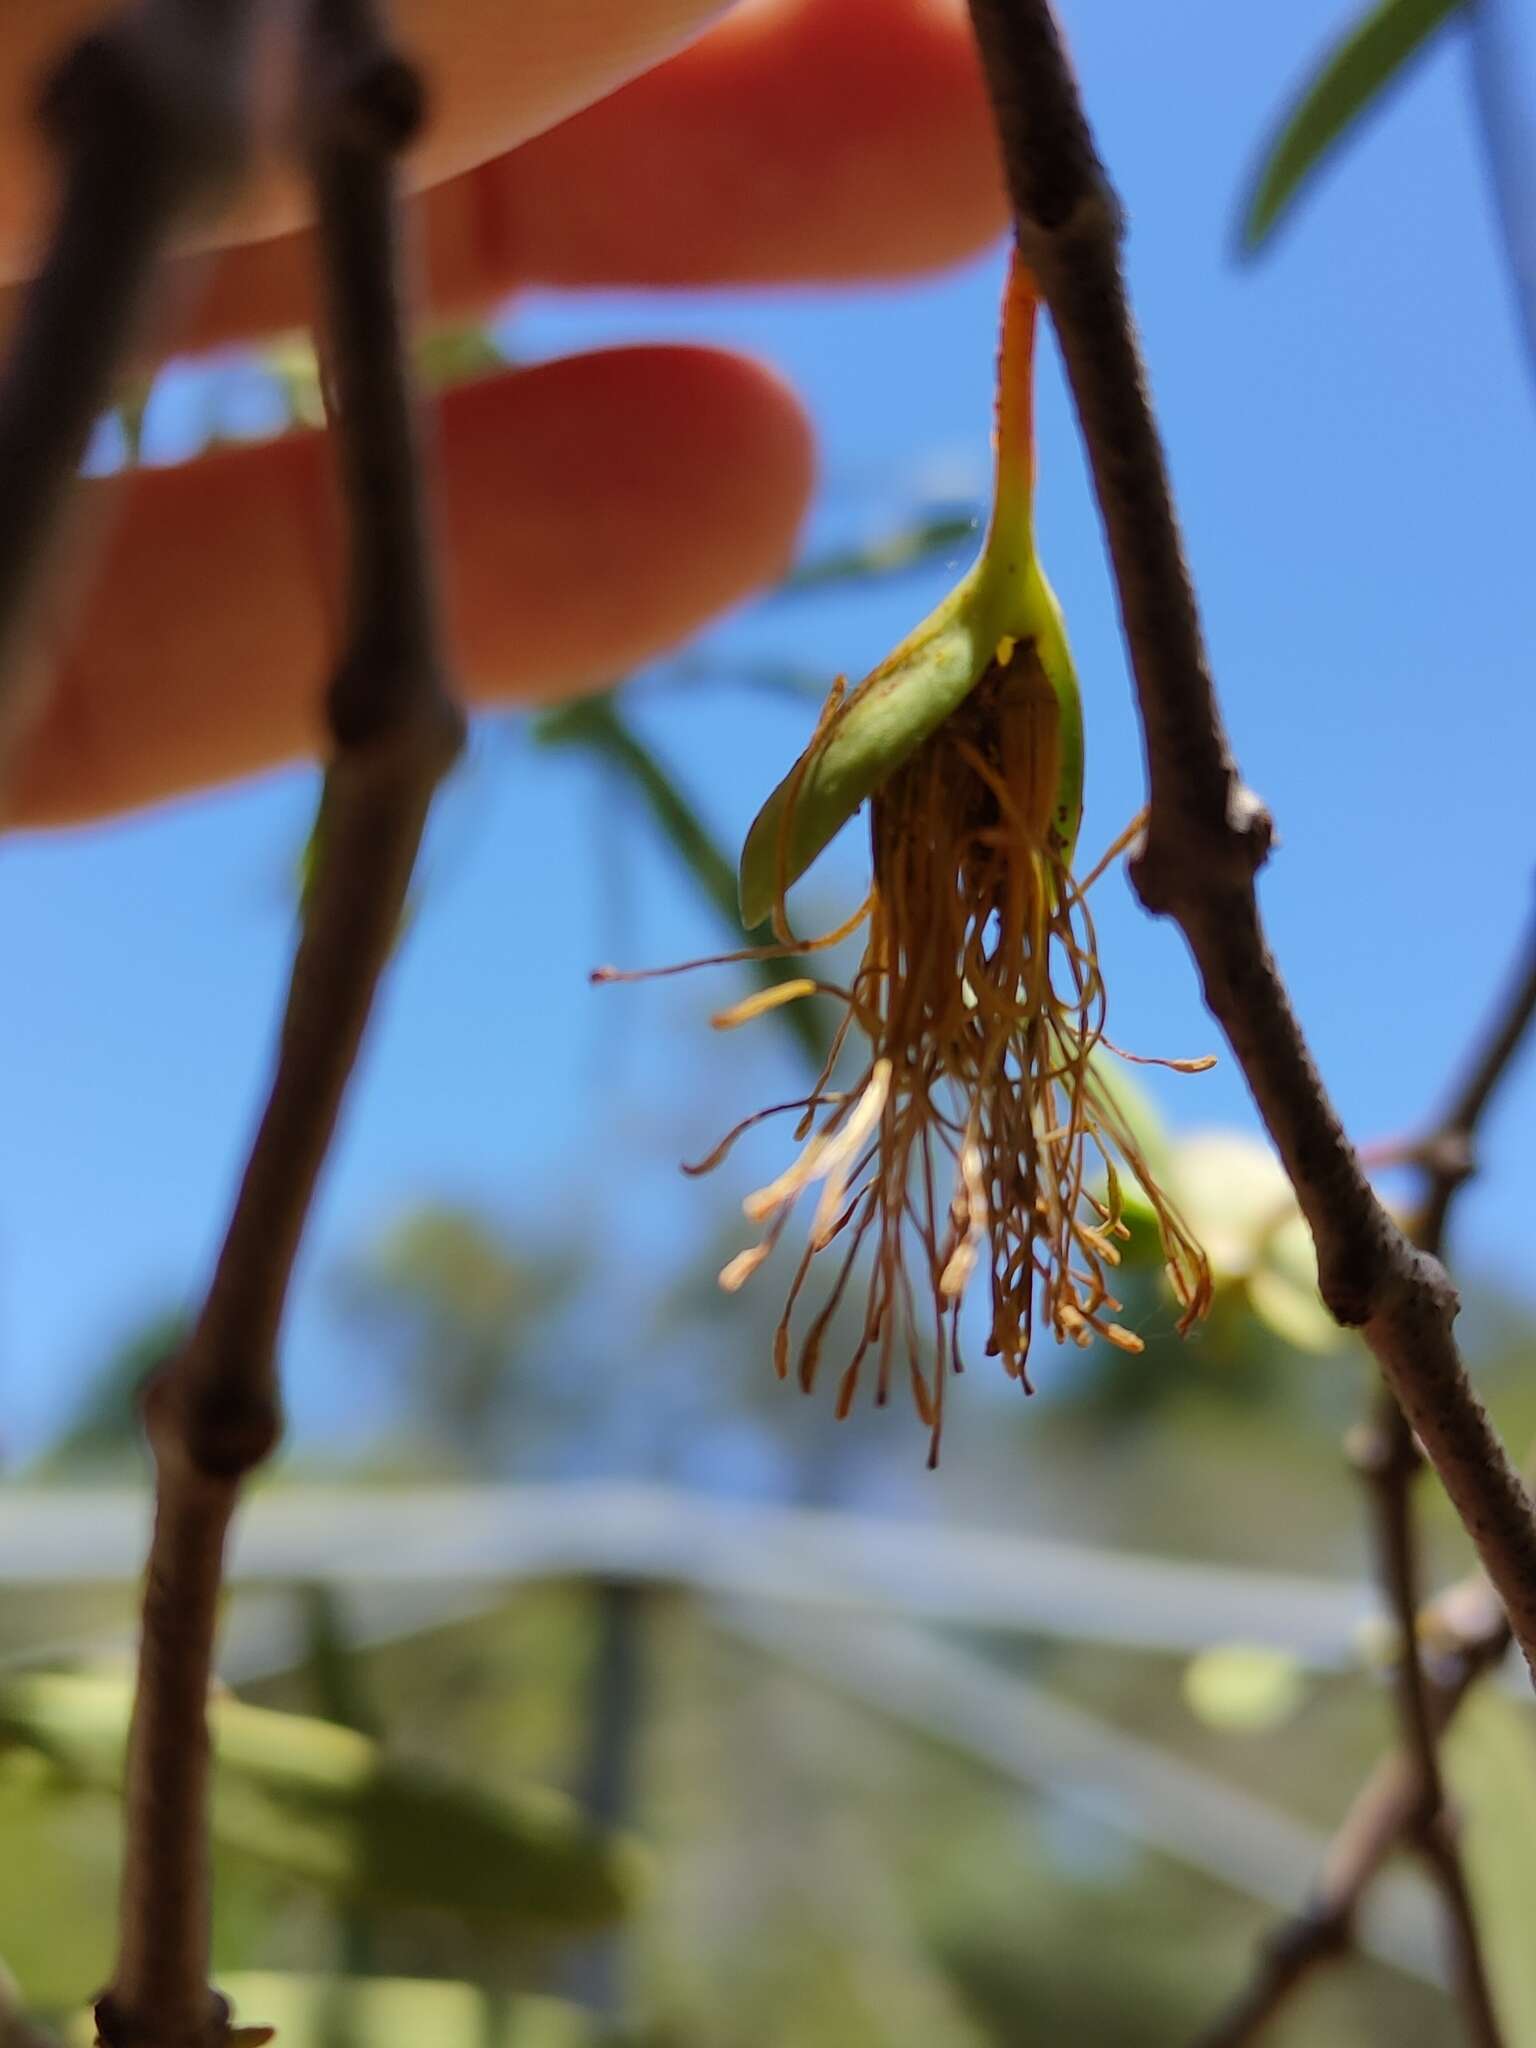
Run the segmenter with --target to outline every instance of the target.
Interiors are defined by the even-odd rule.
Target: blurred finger
[[[548,133],[422,195],[415,208],[431,300],[445,314],[476,310],[521,284],[692,286],[888,278],[959,260],[1002,230],[1005,208],[982,84],[960,0],[763,0],[739,10],[685,52]],[[311,315],[314,265],[309,236],[301,234],[225,253],[204,286],[186,343],[199,345],[307,323]]]
[[[410,174],[423,183],[439,182],[514,146],[660,60],[722,11],[724,0],[532,0],[395,0],[392,14],[401,46],[419,60],[431,90],[434,117],[411,161]],[[25,274],[51,194],[51,170],[31,116],[42,79],[77,38],[118,11],[106,0],[14,0],[0,9],[0,278]],[[281,165],[275,135],[236,214],[220,227],[221,238],[234,241],[294,228],[304,211],[303,195],[291,172]],[[281,9],[272,12],[280,24],[291,18]]]
[[[717,352],[683,348],[622,350],[580,357],[456,390],[437,409],[447,607],[466,694],[477,704],[557,697],[617,679],[777,573],[787,559],[812,480],[808,432],[792,397],[766,370]],[[69,640],[56,650],[52,693],[19,765],[10,824],[67,823],[259,770],[321,746],[320,701],[331,656],[341,534],[322,436],[297,436],[123,481],[89,592],[72,610]]]

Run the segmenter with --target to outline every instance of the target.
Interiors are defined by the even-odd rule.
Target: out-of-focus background
[[[729,856],[837,673],[859,676],[930,606],[969,559],[985,493],[999,253],[903,291],[523,299],[435,354],[440,376],[636,337],[704,337],[762,353],[795,380],[821,429],[823,484],[796,577],[575,720],[487,719],[434,824],[412,917],[304,1255],[285,1350],[293,1433],[247,1520],[229,1611],[225,1673],[245,1704],[309,1716],[287,1727],[234,1708],[215,1929],[218,1968],[289,2041],[568,2043],[622,2036],[682,2048],[1184,2041],[1243,1978],[1255,1938],[1304,1895],[1332,1826],[1393,1728],[1358,1490],[1340,1448],[1370,1389],[1364,1357],[1322,1318],[1238,1074],[1137,1076],[1178,1188],[1219,1248],[1218,1313],[1182,1346],[1154,1284],[1130,1278],[1145,1356],[1041,1351],[1033,1400],[978,1363],[954,1391],[938,1473],[906,1407],[833,1414],[773,1379],[769,1352],[786,1276],[776,1265],[728,1299],[713,1276],[745,1239],[739,1200],[784,1158],[771,1126],[704,1181],[676,1173],[748,1110],[805,1091],[807,1054],[779,1017],[720,1039],[707,1017],[747,985],[733,968],[594,991],[589,967],[677,962],[733,943],[652,800],[659,768]],[[1234,743],[1283,833],[1263,894],[1276,946],[1338,1105],[1360,1140],[1407,1134],[1431,1115],[1530,920],[1533,399],[1473,124],[1464,35],[1446,34],[1254,266],[1233,256],[1242,185],[1278,109],[1353,5],[1069,7],[1066,13],[1104,155],[1130,207],[1130,274]],[[6,1489],[0,1495],[0,1952],[38,2010],[75,2004],[108,1967],[116,1830],[109,1782],[146,1509],[131,1390],[197,1296],[265,1069],[317,783],[298,770],[92,831],[8,841],[0,860],[11,997],[1,1010],[0,1327]],[[1140,758],[1113,602],[1070,411],[1048,348],[1040,410],[1040,530],[1088,694],[1090,856],[1139,808]],[[1532,1068],[1512,1080],[1454,1231],[1468,1354],[1510,1442],[1536,1435]],[[1536,1766],[1528,1706],[1491,1687],[1449,1745],[1512,2041],[1536,2041],[1527,1923]],[[1402,1874],[1361,1923],[1362,1957],[1324,1975],[1272,2035],[1284,2044],[1457,2040],[1434,1913]],[[212,441],[281,432],[307,400],[296,358],[228,356],[170,365],[134,421],[104,427],[96,460],[182,461]],[[1183,949],[1111,873],[1095,894],[1116,1041],[1152,1054],[1216,1049]],[[852,908],[866,857],[851,833],[806,888],[806,926]],[[1426,1506],[1436,1577],[1466,1565],[1450,1515]],[[645,1862],[526,1791],[562,1787]]]

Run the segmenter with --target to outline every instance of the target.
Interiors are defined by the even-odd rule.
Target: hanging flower
[[[723,1029],[819,991],[843,1006],[824,1067],[810,1094],[781,1110],[799,1111],[794,1162],[744,1203],[761,1236],[719,1275],[726,1290],[739,1289],[774,1251],[801,1199],[814,1193],[808,1236],[774,1340],[776,1370],[813,1387],[828,1327],[868,1247],[865,1309],[852,1355],[839,1362],[837,1415],[846,1415],[867,1372],[882,1403],[904,1371],[937,1462],[947,1375],[961,1370],[961,1303],[974,1287],[988,1295],[988,1351],[1023,1385],[1037,1318],[1060,1340],[1140,1351],[1141,1339],[1118,1322],[1113,1280],[1123,1239],[1121,1170],[1130,1171],[1156,1217],[1183,1331],[1206,1310],[1211,1284],[1204,1254],[1157,1182],[1104,1072],[1105,991],[1086,893],[1136,827],[1080,882],[1071,874],[1084,784],[1081,700],[1060,614],[1033,550],[1031,378],[1036,305],[1030,280],[1016,262],[1007,283],[1000,362],[993,518],[978,562],[943,603],[854,693],[835,686],[806,749],[754,822],[741,858],[743,923],[773,922],[775,945],[732,958],[815,954],[864,929],[864,955],[845,987],[806,975],[762,991],[713,1019]],[[854,810],[869,801],[873,887],[857,915],[837,931],[803,943],[789,929],[785,895]],[[811,1268],[824,1252],[837,1260],[830,1293],[797,1339],[794,1313]],[[693,1172],[715,1167],[744,1130],[781,1111],[747,1117]],[[855,1079],[839,1082],[850,1041],[864,1044]],[[1212,1061],[1163,1062],[1193,1072]]]

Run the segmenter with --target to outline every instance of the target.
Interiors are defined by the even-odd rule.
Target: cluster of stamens
[[[985,1271],[991,1309],[986,1348],[1023,1385],[1038,1314],[1058,1340],[1141,1351],[1142,1339],[1119,1323],[1112,1282],[1125,1238],[1120,1171],[1127,1167],[1155,1211],[1183,1330],[1205,1311],[1211,1283],[1203,1253],[1163,1194],[1101,1071],[1106,999],[1085,891],[1069,874],[1067,821],[1059,811],[1057,702],[1031,648],[1007,646],[963,704],[872,797],[873,890],[856,919],[821,940],[769,949],[785,954],[824,949],[868,922],[863,958],[846,987],[808,978],[780,982],[714,1019],[726,1028],[819,991],[844,1006],[819,1078],[808,1095],[745,1119],[692,1172],[712,1169],[744,1130],[774,1115],[797,1113],[795,1162],[744,1204],[762,1236],[719,1275],[725,1289],[738,1289],[774,1252],[802,1195],[818,1190],[807,1239],[774,1340],[776,1370],[790,1374],[794,1312],[817,1256],[838,1245],[841,1254],[830,1291],[800,1336],[793,1369],[804,1390],[816,1384],[824,1338],[869,1242],[867,1300],[853,1351],[841,1370],[836,1413],[846,1416],[869,1361],[880,1403],[903,1368],[937,1462],[947,1375],[961,1371],[961,1302],[978,1271]],[[868,1043],[862,1070],[848,1087],[833,1084],[854,1033]],[[1188,1071],[1210,1062],[1167,1062]]]

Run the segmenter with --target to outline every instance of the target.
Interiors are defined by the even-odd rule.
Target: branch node
[[[1423,1267],[1422,1259],[1385,1211],[1371,1199],[1362,1180],[1366,1201],[1356,1206],[1349,1230],[1337,1226],[1333,1235],[1316,1235],[1320,1298],[1341,1327],[1363,1329],[1398,1303],[1411,1300],[1417,1314],[1433,1303],[1436,1319],[1448,1330],[1459,1300],[1442,1268],[1430,1261],[1433,1272]],[[1336,1211],[1342,1221],[1342,1202]]]
[[[204,2014],[186,2019],[178,2026],[160,2012],[148,2016],[127,2010],[109,1990],[95,2002],[94,2017],[99,2048],[224,2048],[231,2038],[229,2001],[210,1990]]]
[[[218,1377],[198,1371],[196,1353],[189,1348],[151,1379],[144,1391],[142,1409],[145,1429],[158,1464],[173,1460],[191,1474],[218,1485],[235,1485],[270,1456],[282,1437],[282,1416],[275,1389],[275,1373],[271,1359],[256,1359],[247,1365],[234,1358],[221,1359]]]
[[[1233,840],[1243,848],[1250,880],[1266,862],[1274,842],[1274,828],[1272,816],[1262,799],[1254,790],[1234,779],[1228,801],[1226,823]]]
[[[1106,182],[1098,183],[1075,195],[1069,210],[1054,219],[1020,214],[1016,223],[1016,237],[1022,262],[1038,282],[1044,284],[1058,267],[1069,269],[1081,249],[1097,250],[1122,243],[1126,236],[1126,218],[1118,196]]]
[[[1313,1901],[1295,1919],[1278,1927],[1260,1943],[1265,1959],[1289,1973],[1347,1953],[1353,1945],[1353,1902],[1336,1901],[1325,1897]]]
[[[353,756],[373,749],[406,751],[421,771],[439,779],[450,770],[464,746],[468,723],[435,668],[395,656],[375,646],[373,634],[361,632],[337,669],[326,697],[327,723],[338,755]]]
[[[37,121],[54,149],[75,159],[88,153],[121,163],[125,149],[133,152],[137,177],[209,207],[216,206],[237,181],[246,163],[248,127],[243,104],[216,89],[229,68],[209,63],[203,37],[188,23],[173,38],[136,18],[126,18],[83,37],[46,77],[37,102]]]
[[[1272,815],[1259,795],[1232,777],[1219,824],[1208,825],[1184,809],[1172,825],[1159,807],[1154,806],[1146,832],[1129,863],[1133,887],[1149,915],[1177,917],[1191,902],[1209,901],[1213,893],[1235,891],[1246,895],[1271,852],[1275,837]]]
[[[324,118],[331,124],[331,139],[336,146],[389,156],[404,151],[419,134],[427,115],[427,93],[418,67],[398,52],[382,48],[367,54],[349,67],[346,75],[332,83],[326,94]]]
[[[1472,1133],[1464,1130],[1446,1130],[1432,1134],[1414,1149],[1412,1162],[1443,1184],[1443,1194],[1447,1197],[1476,1174],[1478,1165]]]

